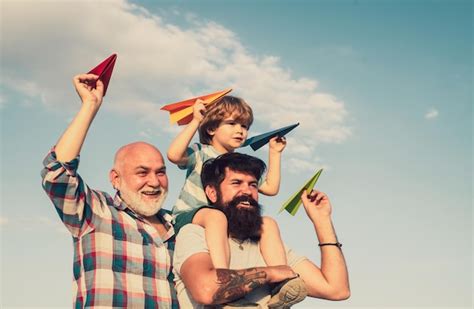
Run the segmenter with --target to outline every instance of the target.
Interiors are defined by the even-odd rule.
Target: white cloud
[[[77,101],[71,83],[72,75],[88,70],[114,52],[119,55],[105,101],[114,104],[104,104],[104,108],[111,112],[134,116],[168,134],[174,135],[179,128],[168,125],[168,115],[159,109],[162,105],[197,95],[232,87],[236,95],[241,96],[253,107],[256,118],[255,130],[264,131],[299,122],[300,126],[293,132],[292,146],[302,149],[301,153],[293,151],[295,156],[303,160],[320,142],[339,143],[351,136],[351,129],[347,124],[348,113],[343,102],[331,94],[317,91],[318,82],[312,78],[294,77],[290,71],[282,67],[279,58],[271,55],[251,55],[234,32],[212,21],[205,21],[191,12],[182,12],[188,23],[187,27],[165,22],[162,17],[122,0],[110,1],[43,1],[39,3],[26,1],[8,1],[2,4],[2,62],[4,66],[2,83],[7,87],[23,94],[29,99],[48,106],[75,109]],[[181,15],[172,11],[170,15]]]
[[[425,118],[428,119],[434,119],[438,117],[439,113],[439,111],[433,108],[432,108],[425,114]]]
[[[309,179],[317,169],[321,168],[320,159],[316,157],[304,158],[305,159],[300,158],[292,157],[294,158],[289,158],[285,160],[282,164],[282,168],[285,170],[286,166],[291,174],[300,175],[304,178],[306,177]]]
[[[0,216],[0,226],[6,226],[9,222],[8,218],[3,216]]]

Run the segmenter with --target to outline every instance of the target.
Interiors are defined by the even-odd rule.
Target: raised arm
[[[104,87],[102,81],[98,80],[98,76],[93,74],[79,74],[72,79],[76,90],[82,101],[81,108],[72,121],[57,143],[55,150],[58,161],[63,162],[67,162],[72,160],[78,156],[86,136],[88,130],[94,118],[102,103]],[[91,85],[96,81],[96,86],[94,89]]]
[[[203,118],[203,114],[205,110],[205,105],[204,107],[203,101],[198,99],[194,105],[193,110],[193,118],[189,124],[178,134],[169,147],[167,154],[168,159],[175,164],[180,165],[186,165],[188,157],[187,156],[186,151],[194,135],[198,129],[199,125]]]
[[[332,300],[344,300],[350,297],[350,291],[348,273],[344,257],[341,248],[335,245],[326,245],[320,247],[321,253],[321,269],[308,260],[298,263],[294,269],[306,283],[309,296]],[[314,226],[319,244],[338,244],[338,240],[332,223],[331,216],[332,209],[328,198],[324,193],[317,191],[312,191],[309,197],[305,191],[302,196],[303,204],[307,214]]]
[[[186,260],[181,267],[181,276],[186,288],[196,302],[205,305],[214,305],[226,303],[240,298],[255,289],[269,283],[276,283],[296,276],[295,272],[287,266],[258,267],[238,270],[224,269],[214,269],[209,253],[200,252],[193,255]]]
[[[78,113],[58,141],[54,152],[50,152],[43,162],[44,167],[41,173],[43,179],[42,184],[48,196],[52,201],[62,221],[74,237],[78,237],[94,229],[94,222],[93,217],[95,213],[103,213],[100,193],[89,189],[77,172],[79,161],[75,160],[80,151],[89,127],[102,103],[103,85],[96,75],[90,74],[82,74],[74,77],[73,81],[77,92],[82,100],[82,104]],[[96,87],[94,90],[91,86],[96,80]]]
[[[269,142],[269,152],[268,171],[265,180],[259,188],[259,192],[263,194],[268,196],[272,196],[276,195],[279,191],[280,182],[281,158],[281,154],[284,149],[286,145],[286,141],[285,137],[277,137],[272,138]]]

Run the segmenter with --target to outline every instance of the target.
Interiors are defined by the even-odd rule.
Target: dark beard
[[[254,242],[259,242],[261,235],[261,228],[262,224],[261,207],[252,197],[245,195],[235,197],[225,205],[221,202],[221,197],[218,195],[218,207],[224,211],[228,221],[228,229],[230,236],[242,241],[249,239]],[[248,201],[252,207],[250,208],[238,208],[237,205],[243,201]]]

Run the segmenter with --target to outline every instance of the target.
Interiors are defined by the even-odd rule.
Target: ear
[[[211,186],[209,185],[205,187],[205,192],[207,197],[213,204],[216,203],[217,199],[217,192],[214,186]]]
[[[119,190],[120,182],[120,176],[115,169],[111,169],[109,173],[109,179],[114,189]]]
[[[209,136],[213,137],[215,133],[216,129],[214,129],[208,128],[206,131]]]

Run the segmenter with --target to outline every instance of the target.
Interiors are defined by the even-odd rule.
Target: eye
[[[250,187],[258,189],[258,184],[256,183],[252,183],[251,182]]]
[[[241,124],[241,127],[245,129],[248,129],[248,126],[245,124]]]
[[[141,177],[144,177],[148,174],[144,171],[140,171],[136,174]]]
[[[166,175],[166,171],[165,170],[161,170],[156,173],[158,176],[162,176]]]

